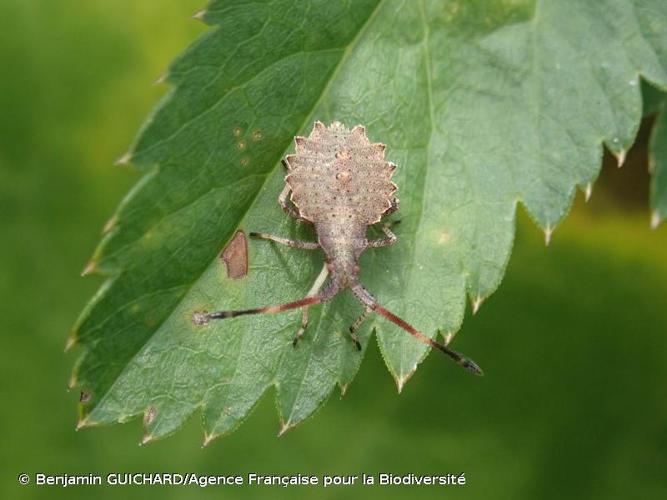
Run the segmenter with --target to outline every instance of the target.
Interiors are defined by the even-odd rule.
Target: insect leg
[[[349,328],[350,337],[354,343],[358,351],[361,351],[362,347],[356,332],[368,315],[372,310],[370,307],[366,306],[363,313],[357,318]]]
[[[318,304],[329,300],[335,296],[340,289],[340,285],[336,281],[332,281],[323,291],[319,291],[321,287],[328,275],[328,269],[325,265],[307,296],[299,300],[282,304],[250,309],[241,310],[206,312],[208,311],[198,311],[193,313],[192,318],[193,323],[200,326],[208,324],[210,320],[231,318],[235,316],[271,313],[278,313],[288,310],[307,307],[314,304]],[[307,323],[307,314],[306,316],[306,325]]]
[[[296,348],[299,342],[304,335],[306,329],[307,329],[309,322],[309,307],[307,306],[302,309],[302,315],[301,324],[294,337],[292,343],[293,347]]]
[[[376,299],[360,284],[352,285],[352,291],[358,299],[372,310],[384,317],[409,333],[423,343],[439,350],[448,356],[465,369],[477,375],[483,375],[483,371],[475,362],[461,354],[451,349],[445,345],[427,336],[402,319],[378,304]]]
[[[380,228],[385,235],[385,237],[380,239],[372,240],[367,240],[368,247],[375,247],[373,248],[388,246],[393,245],[397,241],[397,237],[390,228],[392,226],[389,224],[383,224]]]
[[[225,319],[243,315],[263,314],[267,313],[272,314],[320,303],[326,299],[318,295],[313,297],[305,297],[296,301],[275,305],[243,310],[233,310],[229,311],[225,310],[212,312],[200,311],[193,313],[192,319],[195,324],[200,325],[206,325],[210,320],[221,319]]]
[[[399,209],[400,204],[398,198],[393,198],[391,205],[384,213],[383,215],[388,215],[395,212]]]
[[[279,196],[279,203],[284,212],[288,215],[294,218],[302,220],[302,218],[298,212],[293,206],[289,204],[288,198],[291,188],[288,184],[286,184]]]
[[[315,242],[310,242],[297,240],[293,240],[269,234],[265,233],[255,232],[250,232],[249,236],[254,238],[263,239],[289,246],[293,248],[306,249],[316,249],[320,248],[319,243]]]
[[[321,271],[307,295],[308,296],[313,296],[317,294],[326,280],[329,273],[326,262]],[[302,315],[301,324],[293,340],[293,347],[296,347],[300,339],[302,338],[309,323],[308,310],[308,305],[302,309]]]

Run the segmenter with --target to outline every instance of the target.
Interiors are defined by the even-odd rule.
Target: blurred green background
[[[478,380],[436,356],[429,357],[399,397],[375,347],[371,349],[345,399],[335,395],[315,417],[280,439],[272,394],[267,395],[247,423],[234,434],[202,450],[200,424],[195,418],[177,435],[146,447],[137,446],[142,434],[140,422],[75,432],[77,394],[66,392],[70,369],[79,353],[62,354],[68,329],[102,280],[78,277],[105,221],[139,175],[111,164],[126,150],[141,122],[166,88],[151,85],[177,53],[206,28],[190,17],[204,0],[131,1],[127,0],[1,0],[0,9],[0,326],[5,338],[0,354],[1,387],[1,498],[113,497],[208,498],[272,497],[349,498],[363,494],[370,497],[529,498],[665,498],[667,486],[667,226],[650,232],[647,211],[646,126],[622,171],[607,165],[588,205],[579,194],[572,214],[556,231],[550,247],[545,249],[541,232],[521,215],[514,252],[504,283],[475,316],[467,319],[455,345],[478,360],[488,375]],[[18,473],[104,473],[125,471],[146,472],[357,474],[366,473],[466,473],[466,487],[305,488],[202,489],[195,487],[56,488],[17,485]]]

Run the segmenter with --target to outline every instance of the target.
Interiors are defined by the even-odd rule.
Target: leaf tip
[[[340,397],[343,398],[346,394],[349,387],[349,384],[345,384],[341,383],[340,385],[339,383],[340,393]]]
[[[585,202],[587,202],[590,200],[592,193],[592,183],[589,182],[586,186],[585,189]]]
[[[218,435],[214,433],[209,434],[205,432],[203,438],[201,447],[204,448],[206,447],[218,437],[220,435]]]
[[[193,14],[192,17],[194,19],[203,22],[207,12],[205,9],[202,9]]]
[[[86,417],[82,417],[77,422],[75,430],[78,431],[84,428],[94,426],[92,425],[96,425]]]
[[[650,225],[653,230],[657,229],[661,222],[661,218],[658,212],[654,211],[651,216]]]
[[[154,437],[150,434],[148,433],[144,435],[139,443],[139,446],[143,446],[150,443],[154,441]]]
[[[153,81],[153,85],[156,86],[160,85],[164,83],[168,80],[169,76],[169,72],[165,72],[160,75]]]
[[[120,166],[125,166],[129,164],[130,164],[132,157],[132,151],[128,151],[119,158],[116,160],[115,165]]]
[[[66,341],[64,348],[64,352],[69,352],[77,343],[77,339],[76,332],[72,331],[69,335]]]
[[[410,379],[414,374],[416,370],[415,366],[411,371],[403,375],[395,377],[395,381],[397,389],[397,391],[400,395],[405,385]]]
[[[615,158],[616,157],[618,169],[622,167],[625,161],[627,152],[624,150],[620,150],[616,153],[614,153]]]
[[[95,260],[90,260],[86,265],[82,271],[81,274],[82,277],[86,276],[90,274],[91,274],[97,270],[96,264],[97,266],[97,264]]]
[[[544,230],[545,246],[549,246],[550,244],[553,232],[554,229],[552,228],[550,224],[547,224],[546,228]]]
[[[281,422],[281,426],[279,431],[276,437],[280,437],[290,430],[294,427],[289,420],[286,422]]]
[[[105,235],[112,231],[116,226],[117,222],[117,217],[118,216],[114,215],[108,219],[104,225],[102,231],[102,235]]]
[[[472,314],[475,315],[479,310],[484,300],[484,299],[481,295],[477,295],[472,301]]]
[[[76,372],[73,372],[71,375],[67,385],[67,390],[69,391],[76,387],[78,383]]]

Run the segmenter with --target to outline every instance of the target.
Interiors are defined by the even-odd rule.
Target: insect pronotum
[[[290,216],[313,225],[317,236],[317,242],[298,241],[263,233],[249,233],[253,237],[268,240],[298,249],[322,249],[325,255],[325,266],[310,292],[302,299],[282,304],[243,310],[207,312],[196,312],[193,316],[194,323],[202,325],[212,320],[254,314],[273,313],[302,308],[302,321],[292,344],[296,345],[308,326],[308,306],[329,301],[347,287],[364,306],[364,312],[349,329],[351,338],[360,351],[361,346],[355,332],[370,312],[375,312],[397,325],[423,343],[441,351],[470,372],[481,376],[482,371],[475,362],[424,334],[390,311],[381,306],[376,299],[359,281],[359,257],[364,250],[392,245],[398,240],[388,223],[379,226],[385,237],[369,240],[366,235],[368,226],[380,223],[382,217],[398,210],[400,201],[394,196],[398,186],[391,180],[396,165],[384,159],[385,144],[369,142],[362,125],[349,129],[335,121],[328,127],[317,121],[308,137],[295,136],[296,153],[285,156],[283,163],[287,169],[284,188],[279,197],[280,206]],[[328,277],[328,284],[322,288]]]

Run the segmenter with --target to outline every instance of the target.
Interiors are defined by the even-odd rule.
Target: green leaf
[[[667,93],[662,92],[653,86],[642,80],[641,90],[642,89],[643,112],[643,116],[650,116],[656,114],[660,109],[662,105],[667,99]]]
[[[652,176],[650,188],[650,202],[652,211],[651,224],[653,228],[657,228],[661,221],[667,218],[667,112],[665,102],[667,102],[667,93],[656,93],[653,102],[657,103],[654,108],[657,113],[656,120],[652,132],[650,141],[649,152],[650,169]]]
[[[299,423],[321,406],[337,384],[345,389],[355,376],[362,358],[347,337],[347,327],[362,310],[346,293],[329,304],[312,308],[311,326],[296,350],[290,344],[299,322],[299,311],[279,315],[247,316],[196,327],[191,320],[193,311],[261,306],[300,298],[308,291],[321,266],[322,254],[283,248],[261,241],[249,241],[249,276],[240,280],[228,279],[218,255],[239,228],[307,239],[314,235],[285,216],[276,203],[283,181],[282,157],[291,150],[292,136],[309,132],[315,119],[365,125],[370,139],[387,143],[387,157],[396,163],[402,222],[395,247],[367,251],[362,257],[362,280],[383,304],[432,337],[438,329],[453,335],[462,325],[467,295],[476,307],[498,287],[513,245],[516,205],[520,201],[548,236],[568,211],[577,187],[584,189],[598,176],[603,142],[621,161],[635,136],[641,115],[640,75],[664,89],[667,85],[667,6],[663,0],[433,1],[382,0],[297,2],[286,0],[256,2],[215,0],[203,16],[214,27],[172,64],[168,77],[172,89],[147,122],[127,157],[145,176],[121,204],[89,266],[109,278],[84,311],[71,338],[86,347],[73,378],[88,394],[81,408],[81,425],[112,423],[145,413],[146,441],[175,431],[192,414],[201,409],[206,441],[238,427],[267,389],[274,386],[282,431]],[[427,348],[394,326],[371,316],[360,333],[364,350],[374,330],[387,366],[400,389],[426,355]]]

